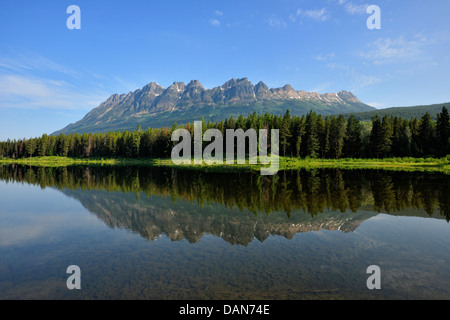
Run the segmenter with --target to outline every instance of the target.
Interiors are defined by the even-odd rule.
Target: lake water
[[[0,170],[0,299],[273,299],[277,300],[318,299],[450,299],[450,180],[448,175],[433,173],[393,172],[374,170],[338,170],[334,169],[282,171],[275,176],[260,176],[257,172],[219,173],[144,167],[90,167],[40,168],[4,165]],[[75,264],[81,269],[81,290],[68,290],[66,268]],[[369,290],[366,284],[368,277],[367,268],[372,265],[380,266],[381,289]]]

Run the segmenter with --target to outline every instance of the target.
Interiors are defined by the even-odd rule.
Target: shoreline
[[[398,158],[376,159],[300,159],[296,158],[280,157],[279,164],[279,170],[312,169],[328,168],[347,169],[375,169],[382,170],[415,171],[440,172],[450,175],[450,159],[446,158],[442,158],[438,159],[434,158]],[[171,159],[148,158],[77,158],[51,156],[53,157],[41,157],[14,159],[0,159],[0,165],[8,165],[13,164],[46,167],[60,167],[77,165],[90,166],[139,166],[176,167],[186,169],[214,171],[260,170],[264,166],[260,164],[252,165],[247,163],[242,165],[218,164],[209,165],[205,164],[199,165],[179,165],[172,163]]]

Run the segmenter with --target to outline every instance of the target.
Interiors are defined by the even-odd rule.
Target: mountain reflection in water
[[[278,235],[290,239],[297,233],[325,229],[346,232],[354,231],[362,222],[382,212],[394,215],[418,216],[450,219],[450,180],[445,174],[365,170],[348,170],[330,169],[283,171],[274,176],[264,176],[251,172],[221,173],[153,167],[83,167],[43,168],[13,165],[0,167],[0,179],[6,181],[24,182],[58,189],[79,202],[111,228],[123,228],[138,234],[147,240],[154,240],[164,234],[174,241],[185,239],[195,244],[206,234],[213,234],[232,244],[248,245],[255,238],[262,242],[271,235]]]

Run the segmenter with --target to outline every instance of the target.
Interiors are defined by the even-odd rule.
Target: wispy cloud
[[[217,27],[221,25],[220,21],[218,19],[212,18],[209,20],[210,25],[215,26]]]
[[[339,72],[339,74],[343,76],[346,80],[351,91],[356,92],[361,89],[369,86],[383,82],[382,78],[372,75],[368,75],[363,73],[359,71],[354,67],[339,63],[333,63],[331,62],[326,65],[330,70]]]
[[[0,108],[16,108],[27,109],[48,108],[74,110],[89,110],[98,105],[106,97],[101,94],[82,94],[77,92],[68,84],[62,81],[58,81],[47,79],[18,75],[0,75]]]
[[[370,60],[375,64],[384,64],[398,62],[402,61],[405,62],[418,59],[422,56],[422,48],[431,43],[431,40],[422,35],[417,34],[413,39],[406,39],[402,36],[395,38],[380,38],[373,42],[369,43],[365,52],[361,52],[360,55],[365,58]]]
[[[331,18],[331,14],[327,8],[320,8],[322,9],[308,10],[298,9],[295,16],[290,16],[291,21],[295,21],[297,17],[301,17],[311,19],[313,20],[322,22],[327,20]]]
[[[224,15],[223,11],[217,10],[216,9],[213,13],[213,14],[215,17],[209,19],[209,23],[211,26],[218,27],[221,25],[221,21],[218,19]]]
[[[314,56],[314,59],[318,61],[327,61],[331,60],[336,57],[335,53],[328,53],[326,54],[321,54]]]
[[[313,10],[309,10],[303,11],[299,9],[297,12],[297,16],[298,15],[310,18],[314,20],[321,21],[325,21],[329,19],[330,18],[330,14],[326,8],[321,8],[323,9]]]
[[[72,70],[62,65],[38,55],[32,57],[30,56],[20,55],[11,57],[4,56],[0,57],[0,108],[27,109],[48,108],[55,109],[78,110],[89,110],[98,105],[107,96],[101,86],[96,85],[94,90],[93,88],[86,89],[86,83],[92,82],[89,78],[81,72]],[[84,93],[80,93],[80,84],[83,88]]]
[[[20,55],[12,58],[10,57],[0,57],[0,71],[28,72],[31,71],[50,71],[68,75],[72,77],[78,78],[81,76],[80,72],[73,70],[55,62],[38,55],[28,56]]]
[[[362,15],[367,13],[367,6],[368,8],[369,4],[356,4],[350,1],[346,0],[338,0],[338,4],[343,7],[346,12],[351,15]]]
[[[287,27],[287,23],[284,20],[277,17],[275,15],[271,15],[268,19],[267,21],[270,27],[276,29],[283,28]]]

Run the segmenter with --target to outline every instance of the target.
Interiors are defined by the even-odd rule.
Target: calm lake
[[[220,173],[148,167],[92,167],[42,168],[12,165],[0,167],[0,299],[274,299],[278,300],[317,299],[450,299],[450,180],[448,175],[436,173],[333,169],[281,171],[276,176],[262,176],[257,172]],[[81,271],[81,290],[68,290],[66,283],[69,276],[66,271],[69,265],[78,265]],[[368,278],[367,268],[372,265],[379,266],[381,273],[381,289],[369,290],[366,283]]]

